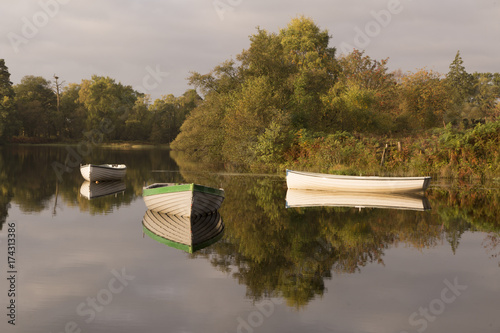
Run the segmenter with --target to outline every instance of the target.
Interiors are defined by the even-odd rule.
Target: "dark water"
[[[95,149],[80,162],[105,163],[125,163],[129,167],[122,192],[90,200],[80,194],[83,180],[76,165],[79,160],[64,147],[17,147],[0,147],[0,306],[2,310],[0,332],[399,332],[500,332],[500,245],[500,193],[498,184],[433,184],[425,196],[433,209],[425,211],[344,207],[285,208],[286,187],[284,177],[275,176],[211,173],[203,166],[172,158],[167,150],[141,149],[127,150]],[[220,210],[226,231],[220,241],[192,254],[161,244],[143,233],[142,220],[146,210],[141,194],[143,184],[154,182],[193,182],[225,189],[226,198]],[[56,172],[53,167],[66,163],[74,168]]]

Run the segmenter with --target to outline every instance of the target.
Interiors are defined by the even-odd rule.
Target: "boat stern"
[[[430,185],[431,179],[433,178],[429,177],[425,177],[422,189],[423,189],[424,192]]]

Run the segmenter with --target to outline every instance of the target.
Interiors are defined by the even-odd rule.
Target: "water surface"
[[[202,166],[172,158],[169,150],[149,149],[94,149],[82,159],[82,163],[126,163],[128,168],[123,191],[90,200],[79,193],[84,181],[76,166],[58,173],[54,165],[77,165],[67,147],[12,146],[0,148],[0,260],[1,266],[0,303],[4,313],[0,322],[1,332],[361,332],[500,332],[500,320],[497,314],[500,303],[499,227],[500,195],[498,183],[480,184],[450,184],[434,182],[425,195],[431,210],[342,207],[305,207],[285,208],[287,191],[284,176],[235,174],[208,171]],[[225,224],[225,233],[219,241],[192,254],[167,246],[143,233],[142,220],[147,210],[141,196],[143,185],[154,182],[192,182],[225,189],[226,198],[219,212]],[[8,234],[16,234],[14,270],[9,269]],[[15,326],[9,324],[8,307],[13,299],[15,306]],[[9,296],[11,275],[15,277],[15,296]]]

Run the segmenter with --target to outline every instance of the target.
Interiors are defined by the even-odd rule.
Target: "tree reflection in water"
[[[285,208],[286,187],[284,177],[274,176],[243,175],[206,172],[204,166],[183,161],[176,156],[175,162],[166,156],[167,152],[150,150],[125,152],[96,150],[92,153],[92,162],[123,161],[129,167],[124,181],[126,189],[121,195],[89,200],[78,193],[83,180],[78,170],[64,175],[64,181],[56,186],[57,178],[51,167],[52,161],[63,161],[67,153],[64,147],[33,147],[15,146],[0,148],[0,229],[5,221],[12,203],[16,203],[21,211],[30,213],[53,209],[57,187],[58,204],[77,208],[92,214],[108,214],[121,205],[128,205],[134,200],[141,200],[142,186],[147,182],[191,182],[225,189],[226,197],[220,211],[226,227],[224,236],[219,242],[189,256],[207,258],[215,268],[228,274],[247,287],[247,296],[255,301],[270,297],[284,297],[290,307],[300,309],[313,299],[326,293],[325,280],[337,274],[361,272],[363,267],[371,263],[383,264],[386,250],[400,245],[421,250],[447,243],[453,253],[459,248],[462,235],[469,231],[487,232],[483,243],[486,255],[496,259],[499,253],[500,190],[465,184],[451,188],[433,187],[426,192],[432,207],[431,211],[415,211],[380,209],[360,209],[345,207]],[[152,170],[168,170],[168,173],[152,174]]]
[[[489,233],[484,242],[490,252],[497,250],[500,229],[496,217],[500,211],[499,204],[500,192],[496,190],[485,191],[472,187],[463,187],[455,189],[430,189],[426,194],[433,208],[429,211],[414,211],[383,209],[363,209],[336,207],[298,208],[286,209],[284,200],[286,192],[283,178],[278,177],[234,176],[184,173],[187,182],[222,184],[226,192],[226,199],[220,211],[226,224],[226,234],[222,241],[191,256],[206,257],[217,269],[232,275],[239,283],[247,285],[247,297],[257,300],[269,297],[284,297],[289,306],[299,309],[326,292],[324,280],[332,278],[332,272],[336,274],[360,272],[363,267],[371,263],[384,264],[384,254],[387,249],[399,246],[411,247],[422,250],[440,245],[447,242],[454,253],[458,248],[462,234],[467,231],[480,231]]]

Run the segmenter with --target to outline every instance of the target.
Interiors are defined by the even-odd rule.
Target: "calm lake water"
[[[83,158],[82,163],[124,163],[128,166],[127,175],[118,193],[90,200],[79,192],[84,181],[79,172],[77,156],[65,147],[0,146],[0,303],[2,311],[0,332],[373,332],[500,332],[500,222],[500,184],[449,184],[434,181],[425,198],[406,198],[413,203],[429,202],[431,210],[336,207],[286,208],[287,191],[284,176],[213,173],[160,149],[94,149]],[[192,254],[163,244],[143,233],[142,220],[147,210],[141,196],[143,184],[155,182],[191,182],[225,189],[226,198],[219,212],[225,224],[225,233],[219,241]],[[68,170],[52,168],[66,163],[74,168]]]

